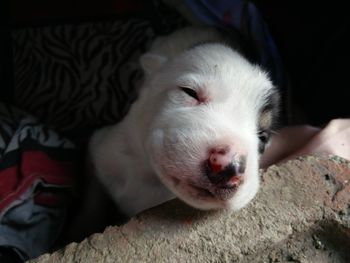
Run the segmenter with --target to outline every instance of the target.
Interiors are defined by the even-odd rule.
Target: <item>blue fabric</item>
[[[215,26],[223,28],[227,28],[231,27],[239,31],[254,47],[258,55],[258,62],[269,74],[274,84],[280,88],[284,88],[286,84],[284,69],[278,51],[271,35],[259,11],[252,2],[244,0],[220,0],[216,1],[212,0],[185,0],[186,4],[193,13],[200,21],[201,23]]]
[[[49,250],[56,241],[59,235],[61,234],[66,215],[66,210],[65,206],[52,208],[38,205],[34,202],[35,189],[38,187],[43,187],[47,189],[59,189],[59,187],[47,185],[41,182],[36,182],[30,189],[14,202],[10,208],[0,215],[0,246],[9,247],[13,248],[23,260],[34,258]]]

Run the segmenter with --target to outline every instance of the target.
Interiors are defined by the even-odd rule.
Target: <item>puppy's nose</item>
[[[209,167],[213,173],[218,173],[221,171],[231,163],[232,156],[230,156],[228,148],[215,148],[211,150],[209,155],[208,162]]]
[[[239,185],[241,181],[241,175],[245,170],[245,162],[246,158],[242,156],[235,162],[231,153],[227,150],[219,149],[221,150],[211,150],[207,163],[207,171],[206,171],[209,181],[219,187],[228,188],[234,187]]]
[[[234,161],[233,159],[234,157],[232,153],[230,152],[229,148],[216,148],[211,150],[209,156],[208,161],[208,165],[212,172],[214,173],[218,173],[225,169],[227,167],[234,162],[235,163],[234,165],[237,169],[237,173],[244,173],[246,164],[246,159],[245,155],[241,155],[238,159]]]

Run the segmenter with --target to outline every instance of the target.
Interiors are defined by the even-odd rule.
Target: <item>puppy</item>
[[[94,172],[123,213],[130,216],[171,199],[177,197],[195,208],[204,209],[228,209],[237,210],[248,204],[257,193],[259,186],[259,158],[269,140],[271,130],[277,115],[279,97],[266,72],[256,65],[251,64],[236,48],[232,48],[221,33],[213,28],[191,27],[181,29],[170,35],[156,40],[149,51],[139,59],[145,74],[145,78],[138,99],[132,106],[126,117],[118,124],[100,129],[93,134],[89,146],[89,152]]]

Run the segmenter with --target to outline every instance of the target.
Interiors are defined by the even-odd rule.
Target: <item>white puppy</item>
[[[269,138],[271,126],[275,117],[278,100],[278,96],[266,73],[258,65],[253,65],[239,53],[224,43],[224,39],[215,29],[190,27],[177,31],[169,36],[160,38],[155,41],[150,51],[141,57],[140,61],[145,74],[145,80],[138,99],[133,105],[127,116],[118,124],[98,130],[90,141],[89,150],[95,173],[122,211],[129,216],[170,199],[176,196],[192,206],[202,209],[211,209],[226,208],[235,210],[244,207],[257,193],[259,185],[259,158]]]

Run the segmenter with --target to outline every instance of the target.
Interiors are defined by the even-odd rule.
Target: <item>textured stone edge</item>
[[[80,243],[72,243],[62,249],[51,254],[47,254],[29,262],[134,262],[138,260],[145,262],[195,262],[199,260],[203,262],[247,262],[261,253],[269,253],[268,258],[271,262],[272,255],[277,255],[276,259],[283,257],[284,250],[278,248],[286,246],[285,240],[294,236],[298,239],[306,231],[319,228],[330,222],[345,231],[346,238],[345,242],[350,243],[350,162],[336,156],[319,155],[300,157],[278,165],[273,165],[263,172],[262,188],[257,197],[251,205],[237,213],[212,211],[204,212],[189,208],[178,200],[174,200],[149,210],[137,216],[121,227],[107,227],[104,233],[92,235]],[[269,199],[278,197],[289,198],[293,204],[289,204],[289,200],[285,203]],[[229,236],[226,243],[219,239],[225,232],[225,226]],[[294,188],[300,187],[300,193],[291,193],[291,182],[295,183]],[[274,201],[274,206],[262,205],[258,201]],[[285,210],[282,214],[278,214],[286,205],[290,205],[292,211]],[[230,249],[214,247],[229,244]],[[252,223],[253,227],[244,219],[246,215]],[[303,188],[303,180],[311,185]],[[170,254],[176,255],[172,259],[166,258]],[[274,188],[273,184],[279,185],[279,189]],[[251,239],[243,239],[246,234]],[[237,228],[237,233],[230,230]],[[271,217],[275,212],[275,218]]]

